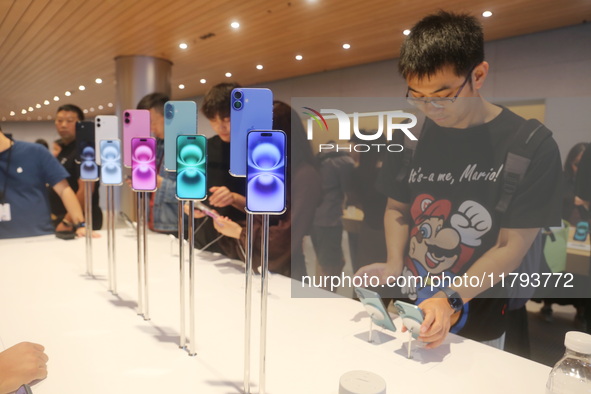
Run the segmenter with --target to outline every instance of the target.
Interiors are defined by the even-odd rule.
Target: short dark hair
[[[162,93],[155,92],[145,96],[139,101],[137,105],[137,109],[143,109],[147,110],[154,109],[161,114],[164,114],[164,106],[167,101],[169,101],[169,97]]]
[[[242,86],[235,82],[230,83],[221,83],[214,86],[206,93],[201,108],[202,113],[210,120],[214,120],[218,114],[221,120],[230,116],[231,91]]]
[[[467,14],[458,14],[442,11],[435,14],[429,15],[420,21],[412,28],[410,33],[402,44],[398,66],[399,72],[404,78],[413,77],[422,78],[431,76],[446,66],[452,66],[457,76],[465,76],[477,65],[484,60],[484,42],[482,26],[475,17]]]
[[[77,106],[72,104],[65,104],[61,106],[60,106],[57,111],[56,113],[58,113],[62,111],[73,112],[77,114],[78,118],[79,121],[83,121],[85,118],[83,111]]]

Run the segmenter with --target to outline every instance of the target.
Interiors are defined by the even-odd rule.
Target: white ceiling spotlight
[[[492,12],[487,10],[488,11],[484,11],[482,14],[483,17],[487,18],[492,16]]]

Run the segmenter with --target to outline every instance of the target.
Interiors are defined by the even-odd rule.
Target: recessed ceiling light
[[[44,105],[49,105],[50,103],[50,101],[49,100],[45,100],[44,103]]]
[[[59,96],[54,96],[53,100],[55,101],[59,101],[60,100]]]
[[[345,49],[350,49],[351,45],[350,47],[350,44],[346,43],[341,46]]]
[[[42,107],[41,104],[36,104],[35,108],[36,107],[38,109]]]
[[[207,82],[206,79],[200,79],[200,83],[203,84],[205,84]]]
[[[109,103],[106,105],[110,108],[113,107],[113,103]]]
[[[230,26],[235,29],[239,28],[240,26],[239,22],[235,21],[231,23]]]
[[[492,16],[492,12],[490,11],[484,11],[482,14],[483,17],[487,18],[491,16]]]
[[[98,108],[99,110],[103,110],[104,109],[103,105],[99,105]]]
[[[66,91],[65,94],[65,96],[69,96],[67,97],[71,96],[72,93],[70,91]]]
[[[84,85],[80,85],[79,88],[80,91],[84,91],[86,89]]]
[[[94,112],[95,111],[94,107],[91,107],[90,110],[90,112]]]
[[[299,61],[303,59],[303,56],[301,55],[297,55],[296,54],[295,59]]]
[[[184,84],[180,84],[178,85],[179,89],[185,89],[185,85]]]
[[[6,117],[2,117],[2,121],[6,121]]]
[[[10,114],[10,116],[15,116],[16,113],[13,111],[11,111]]]
[[[27,112],[27,110],[26,109],[22,109],[21,112],[21,114],[26,114]]]
[[[408,29],[407,29],[403,31],[403,33],[406,37],[407,36],[409,35],[411,31]]]
[[[83,111],[86,115],[88,113],[88,109],[84,109]]]
[[[35,109],[33,107],[29,107],[28,110],[30,112],[31,112]]]
[[[232,77],[232,73],[228,72],[227,73],[226,71],[225,76],[229,78]]]
[[[95,83],[100,84],[102,84],[103,80],[100,78],[96,78],[95,81]]]
[[[256,66],[256,69],[261,70],[264,68],[263,65],[260,64]]]
[[[38,121],[42,120],[42,117],[41,116],[38,116],[37,120],[40,120]]]
[[[183,42],[184,43],[180,43],[179,45],[179,48],[184,50],[188,48],[188,45],[187,44]]]
[[[51,114],[50,116],[49,114],[47,117],[47,120],[51,120],[52,118]]]

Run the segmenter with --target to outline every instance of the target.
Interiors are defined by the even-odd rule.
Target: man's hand
[[[196,208],[194,208],[194,219],[199,219],[204,217],[205,215],[206,214],[202,211]],[[184,211],[186,215],[189,215],[190,213],[190,209],[189,204],[188,202],[184,204]]]
[[[214,186],[209,189],[211,194],[208,198],[208,201],[211,206],[220,207],[225,207],[234,204],[234,196],[232,192],[228,188],[224,186]]]
[[[419,307],[423,312],[425,317],[420,329],[420,334],[418,339],[428,344],[425,348],[430,349],[435,348],[442,344],[448,333],[451,327],[451,318],[454,312],[449,303],[447,297],[438,297],[434,296],[420,303]]]
[[[47,375],[47,365],[48,357],[44,352],[44,348],[42,345],[26,342],[22,342],[7,349],[0,353],[0,393],[8,393],[16,391],[21,385],[30,383],[35,380],[44,379]]]
[[[395,277],[400,275],[400,270],[397,270],[392,264],[382,263],[374,263],[369,265],[361,267],[355,274],[354,276],[363,277],[365,276],[370,277],[378,277],[380,281],[379,284],[381,285],[387,283],[389,277]]]
[[[220,233],[231,238],[240,239],[241,234],[243,230],[241,226],[237,223],[226,217],[219,217],[214,220],[214,228]]]

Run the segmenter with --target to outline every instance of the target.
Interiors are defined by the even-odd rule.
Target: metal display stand
[[[85,198],[85,221],[86,225],[85,229],[86,247],[86,257],[87,275],[93,276],[93,264],[92,241],[92,230],[93,226],[92,219],[92,185],[91,181],[84,181]]]
[[[142,315],[145,320],[150,320],[149,313],[148,290],[148,277],[147,273],[148,269],[146,229],[147,221],[147,212],[148,204],[147,192],[137,192],[137,244],[138,266],[138,315]]]
[[[110,185],[106,185],[107,199],[107,230],[108,252],[108,260],[109,290],[113,295],[117,295],[116,267],[115,246],[115,216],[114,193],[114,186]]]
[[[186,311],[185,302],[185,269],[184,246],[184,224],[183,219],[184,215],[183,204],[183,200],[178,200],[178,230],[179,252],[180,281],[180,336],[179,347],[183,350],[186,346],[185,323],[185,315]]]
[[[262,257],[261,282],[261,310],[260,333],[260,361],[259,390],[259,394],[264,394],[266,385],[266,345],[267,311],[268,289],[268,249],[269,227],[269,214],[262,214],[262,236],[261,253]]]
[[[251,315],[252,293],[252,242],[253,220],[253,215],[247,212],[247,222],[245,264],[245,327],[244,350],[244,391],[246,394],[250,394],[250,361],[251,329]]]

